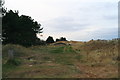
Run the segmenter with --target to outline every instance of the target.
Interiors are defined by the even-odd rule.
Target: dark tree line
[[[36,34],[38,33],[42,33],[43,28],[41,28],[41,24],[40,24],[36,21],[35,21],[29,16],[23,15],[19,16],[18,13],[18,11],[14,11],[10,10],[8,11],[3,11],[5,12],[2,19],[2,38],[3,42],[1,43],[6,44],[10,44],[8,43],[15,44],[19,44],[25,46],[30,46],[34,45],[43,44],[44,41],[42,41],[38,38],[37,38]]]
[[[54,43],[55,42],[53,38],[54,37],[49,36],[46,41],[47,44]],[[58,41],[67,41],[66,38],[62,37],[60,39],[56,39],[56,43]]]
[[[55,42],[53,38],[54,37],[49,36],[46,41],[47,44],[54,43]]]
[[[56,43],[58,41],[67,41],[66,38],[62,37],[60,39],[56,39]]]

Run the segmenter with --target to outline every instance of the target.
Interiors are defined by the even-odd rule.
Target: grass
[[[64,47],[62,46],[63,47],[59,47],[52,49],[54,50],[49,51],[51,52],[49,53],[60,54],[64,52]]]
[[[76,58],[79,62],[82,58],[82,55],[77,55],[76,57],[75,55],[75,60]]]
[[[67,65],[73,65],[73,63],[71,59],[69,58],[71,57],[66,57],[60,56],[56,58],[55,61],[57,63]]]
[[[22,62],[18,59],[11,59],[13,60],[8,60],[4,65],[3,63],[2,68],[3,74],[2,72],[3,77],[7,77],[7,74],[11,72],[11,71],[16,69],[18,65],[19,66],[21,63]]]
[[[21,78],[19,77],[28,78],[96,78],[94,77],[101,78],[116,78],[117,72],[117,62],[118,60],[116,59],[118,55],[117,50],[117,43],[111,44],[112,42],[105,43],[98,41],[91,41],[93,42],[80,43],[74,42],[74,45],[60,46],[49,45],[45,46],[35,46],[27,48],[17,45],[13,45],[9,44],[7,45],[3,45],[3,77],[12,78],[10,77],[17,78]],[[14,59],[13,61],[9,61],[8,55],[7,53],[9,49],[13,48],[15,52]],[[30,60],[28,59],[31,58]],[[15,65],[18,64],[20,65]],[[97,48],[96,46],[97,44]]]
[[[53,48],[50,50],[50,53],[56,54],[69,53],[76,53],[72,48],[71,46],[57,46]]]

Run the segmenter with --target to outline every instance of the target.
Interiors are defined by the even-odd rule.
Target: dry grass
[[[4,67],[3,72],[3,77],[12,78],[22,78],[20,77],[27,78],[117,78],[118,76],[118,43],[114,41],[108,41],[110,42],[104,41],[90,41],[85,43],[83,42],[72,41],[68,42],[69,41],[63,43],[71,43],[71,46],[56,46],[52,45],[44,46],[35,46],[28,48],[23,47],[18,45],[10,45],[12,44],[4,45],[3,48],[3,63]],[[7,54],[8,50],[12,48],[15,52],[15,58],[20,60],[21,62],[22,63],[18,66],[10,65],[4,65],[8,59]]]

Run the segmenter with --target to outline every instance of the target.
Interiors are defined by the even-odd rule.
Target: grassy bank
[[[118,67],[117,65],[119,60],[118,59],[118,44],[114,42],[114,43],[109,42],[95,41],[89,41],[91,42],[83,43],[77,42],[75,43],[71,42],[71,45],[66,45],[61,46],[57,45],[58,46],[53,45],[41,46],[35,46],[27,48],[23,47],[24,46],[14,45],[9,44],[3,46],[3,77],[12,78],[22,78],[20,77],[27,78],[116,78],[118,73]],[[14,51],[14,57],[12,62],[9,61],[8,52],[9,49],[13,49]]]

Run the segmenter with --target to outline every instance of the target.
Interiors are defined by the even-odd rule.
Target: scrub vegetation
[[[118,56],[118,40],[112,40],[108,41],[104,40],[92,40],[87,42],[67,41],[63,41],[61,42],[68,44],[68,43],[71,45],[55,45],[53,43],[48,45],[40,46],[34,46],[25,48],[25,47],[19,45],[15,45],[11,44],[3,45],[3,78],[47,78],[118,78],[118,64],[120,59]],[[10,59],[8,55],[8,53],[9,49],[13,49],[13,53],[14,55],[13,59]],[[57,44],[59,42],[58,40]]]

